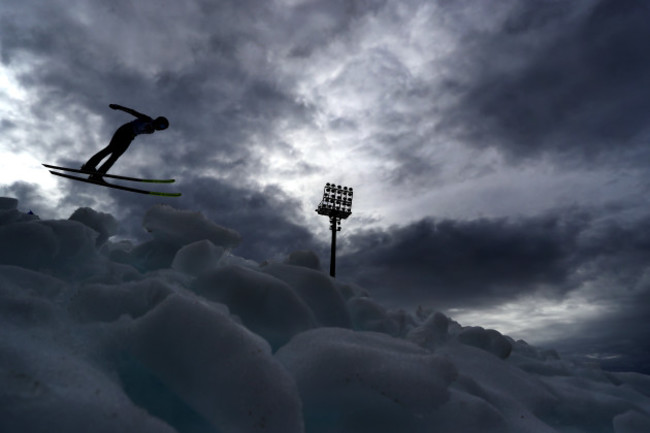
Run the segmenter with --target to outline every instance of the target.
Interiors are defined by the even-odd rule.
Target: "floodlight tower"
[[[353,188],[345,186],[337,185],[333,183],[327,183],[324,189],[323,199],[316,209],[317,214],[328,216],[330,220],[330,228],[332,235],[330,269],[330,275],[335,278],[336,235],[336,233],[341,230],[341,220],[350,216],[352,203],[353,192]]]

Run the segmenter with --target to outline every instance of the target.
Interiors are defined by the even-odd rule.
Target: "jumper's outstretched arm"
[[[145,120],[151,120],[151,117],[148,116],[144,114],[140,113],[135,110],[116,104],[110,104],[109,107],[115,110],[121,110],[126,112],[140,119]]]

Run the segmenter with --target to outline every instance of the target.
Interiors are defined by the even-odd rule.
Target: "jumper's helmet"
[[[157,130],[163,130],[168,128],[169,126],[169,122],[167,118],[161,116],[156,118],[153,123],[154,123],[154,128]]]

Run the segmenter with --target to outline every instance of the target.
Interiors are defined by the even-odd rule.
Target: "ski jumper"
[[[155,130],[153,123],[153,119],[147,116],[142,117],[127,123],[119,127],[115,132],[108,146],[98,152],[93,156],[83,165],[83,169],[91,171],[95,171],[100,174],[106,173],[118,159],[128,148],[130,144],[137,135],[144,134],[152,134]],[[96,166],[108,155],[111,157],[96,170]]]

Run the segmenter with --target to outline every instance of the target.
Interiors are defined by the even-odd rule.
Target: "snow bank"
[[[349,283],[344,285],[320,271],[314,254],[302,251],[289,256],[285,262],[260,265],[227,251],[240,240],[236,233],[212,223],[199,214],[157,206],[144,217],[153,239],[139,245],[105,239],[115,232],[112,216],[81,208],[67,221],[45,221],[19,211],[15,199],[0,198],[0,432],[105,432],[224,433],[230,432],[337,433],[381,432],[386,433],[556,433],[577,432],[638,433],[650,431],[650,377],[634,373],[610,373],[562,359],[553,350],[542,350],[482,327],[464,327],[437,311],[421,308],[414,312],[388,310],[371,298],[371,291]]]

